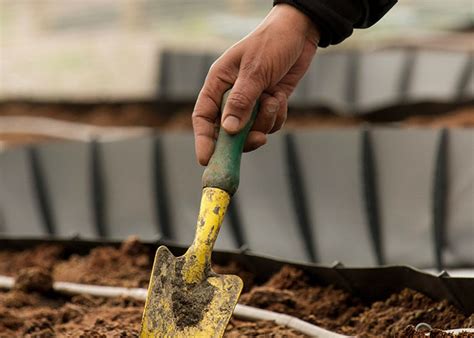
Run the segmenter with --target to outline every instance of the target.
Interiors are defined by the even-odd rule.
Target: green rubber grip
[[[220,128],[214,152],[203,174],[202,181],[203,188],[208,187],[212,187],[219,188],[227,192],[232,196],[237,190],[239,184],[240,174],[240,168],[241,158],[245,142],[252,126],[255,120],[259,105],[258,100],[252,111],[250,120],[242,130],[238,134],[230,135],[222,128]],[[221,108],[222,112],[230,91],[230,89],[224,94]]]

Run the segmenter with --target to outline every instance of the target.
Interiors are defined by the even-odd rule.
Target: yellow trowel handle
[[[239,183],[241,157],[246,139],[253,124],[257,113],[259,104],[257,103],[253,109],[250,120],[242,130],[238,134],[230,135],[222,128],[220,128],[215,150],[210,160],[208,165],[203,174],[202,180],[203,188],[210,187],[219,188],[225,191],[232,196],[237,190]],[[230,90],[224,94],[221,109],[222,112],[225,106]]]

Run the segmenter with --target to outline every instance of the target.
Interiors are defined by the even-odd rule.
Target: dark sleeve
[[[319,44],[320,47],[327,47],[328,45],[340,43],[346,38],[351,35],[354,28],[365,28],[370,26],[377,22],[398,0],[274,0],[274,5],[284,3],[292,5],[310,17],[320,31],[321,37]]]

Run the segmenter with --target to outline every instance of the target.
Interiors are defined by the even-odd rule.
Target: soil
[[[112,299],[79,295],[68,298],[57,294],[26,293],[19,290],[13,290],[8,292],[0,293],[0,337],[106,337],[134,337],[138,336],[141,318],[141,313],[143,306],[142,302],[122,298]]]
[[[111,286],[138,287],[147,288],[155,252],[151,252],[146,246],[142,245],[136,237],[130,237],[118,248],[111,246],[103,246],[92,249],[87,255],[68,254],[62,246],[54,244],[40,245],[27,250],[17,251],[0,250],[0,275],[16,277],[21,269],[31,267],[40,267],[51,270],[54,280],[87,284],[97,284]],[[248,291],[254,284],[254,274],[246,270],[238,262],[231,262],[226,265],[213,265],[213,270],[219,274],[236,274],[244,281],[244,292]]]
[[[200,283],[194,284],[189,284],[185,282],[184,277],[182,273],[184,264],[184,260],[178,260],[175,269],[175,280],[172,284],[172,304],[173,314],[176,319],[177,326],[181,330],[185,328],[185,327],[194,326],[202,320],[206,311],[215,294],[215,287],[209,283],[207,279]],[[161,275],[161,279],[166,276]],[[160,285],[164,285],[163,281]]]
[[[255,287],[248,293],[242,295],[240,302],[246,304],[273,311],[292,315],[319,326],[347,335],[357,335],[361,337],[375,337],[383,335],[398,336],[410,325],[416,325],[422,322],[428,323],[435,329],[467,328],[474,327],[474,315],[467,317],[446,301],[437,302],[418,292],[409,289],[393,294],[387,299],[367,304],[348,293],[330,286],[326,287],[314,286],[307,275],[302,271],[289,266],[286,266],[262,286]]]
[[[0,250],[0,274],[8,276],[16,276],[21,269],[31,267],[37,267],[44,268],[49,270],[53,268],[56,264],[62,260],[64,253],[64,249],[61,245],[45,244],[41,244],[30,249],[21,251],[16,251]]]
[[[68,297],[50,292],[27,292],[16,289],[6,292],[0,292],[0,337],[29,337],[33,338],[62,337],[138,337],[144,304],[143,302],[126,298],[105,298],[82,295]],[[232,318],[226,330],[225,337],[259,336],[263,337],[277,336],[294,337],[307,337],[295,331],[267,321],[248,322]]]
[[[172,303],[173,313],[176,319],[176,323],[179,329],[181,330],[187,327],[197,325],[203,318],[208,306],[214,297],[214,287],[206,280],[205,282],[190,286],[182,284],[181,288],[177,284],[172,295]]]
[[[133,237],[117,248],[106,246],[94,249],[84,256],[75,255],[67,256],[59,245],[44,245],[24,251],[0,251],[0,274],[18,277],[15,289],[0,294],[0,338],[5,331],[5,337],[22,335],[32,337],[68,336],[87,337],[118,336],[126,337],[138,335],[143,303],[128,299],[106,299],[84,296],[67,297],[58,295],[51,291],[48,274],[58,280],[106,285],[141,287],[146,286],[151,268],[151,253]],[[233,262],[225,266],[213,266],[218,273],[237,273],[249,284],[240,299],[241,303],[295,316],[314,324],[339,333],[364,337],[393,336],[413,337],[424,336],[413,327],[422,322],[427,323],[433,328],[432,337],[444,337],[439,330],[465,327],[474,329],[474,314],[467,316],[446,301],[435,301],[418,292],[407,289],[375,302],[366,302],[334,286],[321,286],[301,270],[287,266],[262,284],[255,284],[255,275]],[[268,322],[247,322],[233,318],[227,329],[227,336],[234,337],[259,334],[263,336],[299,336],[296,332]]]
[[[402,337],[423,338],[429,337],[432,338],[438,338],[453,337],[453,335],[445,332],[441,330],[434,329],[422,330],[416,330],[415,326],[409,325],[411,326],[407,326],[402,332],[401,335]],[[473,337],[473,333],[465,332],[460,332],[460,333],[455,336],[455,337],[462,338],[471,338]],[[426,335],[429,334],[428,336]]]
[[[50,272],[44,268],[36,267],[22,269],[18,275],[15,280],[14,289],[23,291],[28,292],[40,292],[44,293],[49,292],[53,290],[53,278]]]
[[[123,243],[120,248],[116,248],[109,246],[99,247],[92,250],[87,256],[73,255],[66,260],[58,262],[52,269],[53,276],[55,280],[88,284],[96,284],[113,286],[140,287],[147,288],[152,264],[152,257],[148,249],[139,242],[136,238],[132,237]]]
[[[28,102],[0,102],[0,116],[24,116],[45,117],[100,126],[143,126],[163,130],[192,130],[191,113],[193,109],[193,103],[121,102],[117,103]],[[474,106],[472,102],[446,103],[427,102],[389,107],[365,114],[349,115],[333,111],[325,107],[316,107],[309,109],[299,109],[293,108],[289,113],[285,126],[287,130],[315,128],[339,128],[359,126],[367,124],[394,123],[401,127],[474,127]],[[9,146],[61,140],[44,135],[0,133],[0,142]]]
[[[410,126],[424,126],[438,128],[444,128],[467,127],[471,128],[474,127],[474,108],[462,108],[444,116],[432,117],[434,116],[414,116],[410,117],[403,121],[403,125]]]
[[[193,103],[136,102],[97,102],[85,103],[73,102],[8,101],[0,103],[0,116],[26,116],[45,117],[100,126],[144,126],[170,130],[192,129],[191,114],[193,107]],[[441,125],[445,123],[461,127],[474,126],[472,115],[464,112],[473,112],[474,108],[473,101],[455,103],[421,102],[388,107],[370,112],[362,112],[351,117],[345,112],[336,112],[327,107],[299,108],[291,108],[288,115],[287,125],[294,127],[304,127],[308,125],[312,127],[343,126],[350,126],[370,122],[407,122],[407,125],[431,125],[439,121]]]

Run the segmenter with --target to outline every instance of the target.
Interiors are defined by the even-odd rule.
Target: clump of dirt
[[[74,296],[69,298],[50,293],[46,295],[35,293],[26,293],[15,289],[8,292],[0,292],[0,336],[5,337],[105,337],[138,337],[139,334],[144,303],[139,301],[127,298],[106,298],[83,295]],[[251,322],[232,319],[225,332],[225,337],[259,336],[264,337],[273,336],[298,337],[306,337],[295,331],[268,321]],[[13,306],[8,300],[14,298],[23,298],[22,306]]]
[[[2,337],[103,337],[137,337],[140,325],[143,302],[122,298],[113,299],[85,296],[64,297],[53,293],[43,294],[32,292],[28,293],[17,290],[0,293],[0,331]],[[12,299],[18,299],[15,304]],[[22,305],[18,306],[21,301]]]
[[[32,267],[38,267],[50,270],[60,260],[61,260],[64,254],[64,249],[61,245],[49,244],[42,244],[27,250],[20,251],[0,250],[0,274],[8,276],[16,276],[21,269]]]
[[[0,301],[4,307],[12,309],[19,309],[28,306],[38,306],[41,302],[41,294],[35,293],[29,293],[19,290],[13,290],[7,293],[0,293]]]
[[[468,317],[464,323],[464,327],[469,328],[474,328],[474,313],[472,314]]]
[[[182,272],[185,260],[181,259],[176,262],[174,277],[175,276],[172,286],[172,297],[171,295],[173,314],[178,328],[183,329],[187,327],[197,325],[203,318],[215,294],[215,287],[206,280],[198,283],[189,284],[185,282]]]
[[[37,267],[33,267],[29,268],[21,269],[15,280],[14,289],[25,291],[33,291],[37,292],[44,293],[52,291],[53,287],[53,279],[51,273],[47,270],[43,268]]]
[[[109,246],[99,247],[91,250],[87,256],[72,255],[68,260],[57,263],[53,271],[53,276],[55,280],[89,284],[96,284],[113,286],[136,287],[147,287],[152,264],[149,251],[136,237],[132,237],[122,243],[121,248],[116,248]]]
[[[176,322],[178,328],[181,329],[191,326],[197,325],[203,318],[207,308],[212,300],[216,289],[206,280],[205,282],[190,285],[183,283],[180,285],[176,285],[172,294],[172,304],[173,312]]]
[[[416,325],[421,322],[429,323],[434,329],[447,329],[463,327],[472,327],[472,316],[468,318],[457,309],[445,301],[437,302],[418,292],[407,289],[391,295],[388,299],[368,304],[344,291],[337,289],[332,286],[323,287],[319,286],[313,286],[307,275],[302,271],[286,265],[281,271],[273,276],[268,282],[261,286],[253,288],[249,293],[242,295],[240,302],[246,304],[273,311],[292,315],[314,324],[339,333],[363,337],[382,336],[398,336],[410,325]]]
[[[85,256],[74,254],[70,257],[66,257],[64,246],[53,244],[42,244],[23,251],[0,250],[0,275],[16,277],[21,269],[31,267],[45,268],[52,271],[55,280],[91,284],[116,286],[139,287],[147,288],[152,265],[153,254],[137,237],[133,236],[123,242],[119,249],[112,246],[102,246],[92,250]],[[243,292],[247,292],[255,283],[255,274],[249,271],[242,265],[234,261],[220,265],[212,264],[212,270],[219,274],[231,274],[238,275],[244,282]]]
[[[289,266],[285,266],[266,283],[262,286],[253,288],[250,292],[241,296],[240,302],[246,304],[273,311],[287,314],[298,317],[313,324],[324,327],[330,330],[337,330],[342,327],[349,325],[353,317],[364,311],[364,306],[361,300],[344,291],[331,286],[326,287],[318,286],[312,286],[308,276],[302,271]]]
[[[385,333],[389,335],[395,335],[403,331],[408,325],[416,325],[421,322],[427,323],[432,327],[438,329],[447,329],[465,327],[466,317],[457,309],[446,301],[436,302],[421,293],[412,290],[406,289],[398,293],[392,295],[387,299],[383,301],[375,302],[362,313],[356,317],[353,332],[374,333]]]

